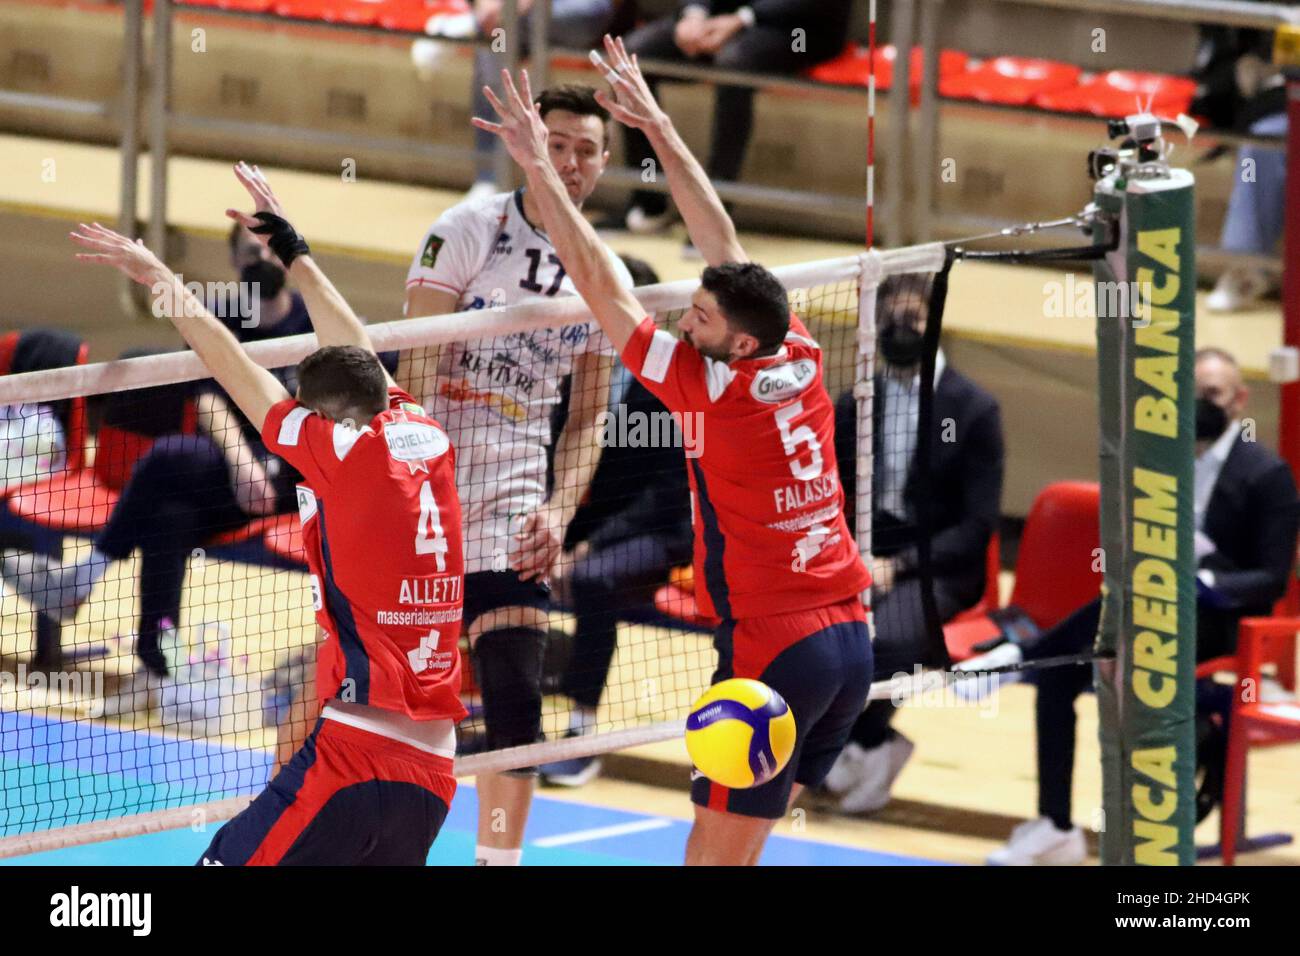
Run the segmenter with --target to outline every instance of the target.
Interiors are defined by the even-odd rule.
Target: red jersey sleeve
[[[671,410],[700,410],[717,397],[710,381],[714,365],[726,370],[724,363],[710,362],[694,348],[666,331],[657,328],[652,318],[646,317],[623,347],[622,358],[625,365],[642,384]]]
[[[388,387],[389,410],[400,410],[404,405],[409,407],[404,410],[417,414],[428,415],[411,395],[396,385]]]
[[[789,329],[787,335],[787,340],[792,336],[798,339],[806,340],[806,344],[817,345],[812,335],[797,314],[791,311]]]
[[[334,474],[354,442],[358,433],[344,425],[325,418],[293,399],[286,399],[273,406],[267,414],[262,430],[262,438],[267,449],[293,465],[307,481],[322,491],[329,485]]]

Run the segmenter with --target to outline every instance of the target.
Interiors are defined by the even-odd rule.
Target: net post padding
[[[1096,650],[1115,659],[1098,666],[1096,675],[1103,782],[1101,861],[1104,865],[1190,865],[1195,863],[1196,786],[1195,681],[1197,625],[1194,488],[1194,388],[1195,276],[1194,178],[1188,171],[1175,169],[1152,179],[1107,177],[1096,185],[1097,206],[1119,221],[1119,247],[1095,264],[1100,427],[1101,525],[1104,583]],[[1124,297],[1120,315],[1108,314],[1106,286],[1115,283],[1134,291]],[[1152,545],[1154,534],[1173,545]]]

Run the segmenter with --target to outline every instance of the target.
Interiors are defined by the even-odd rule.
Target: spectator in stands
[[[105,424],[152,444],[137,462],[108,462],[129,469],[129,479],[104,528],[95,536],[90,553],[78,562],[63,564],[44,555],[6,549],[0,567],[5,582],[30,602],[37,611],[64,623],[71,621],[112,562],[129,558],[135,549],[140,548],[140,611],[135,654],[151,673],[166,677],[167,665],[159,639],[168,628],[178,626],[185,571],[193,550],[246,523],[251,516],[270,514],[277,508],[276,491],[261,460],[242,438],[239,419],[222,394],[213,390],[195,391],[195,382],[114,393],[104,411]],[[183,434],[187,403],[192,403],[198,433]],[[42,666],[57,666],[57,649],[44,649]],[[111,449],[101,448],[101,455],[112,455]],[[138,350],[123,357],[138,357]]]
[[[169,626],[178,626],[186,567],[194,549],[258,516],[296,511],[296,486],[302,479],[294,469],[266,450],[257,431],[212,382],[196,382],[117,393],[106,397],[102,420],[133,447],[148,446],[142,457],[123,448],[100,447],[95,469],[102,482],[123,492],[105,528],[96,536],[91,554],[78,564],[64,565],[46,556],[7,552],[0,572],[40,610],[55,620],[70,621],[112,562],[141,549],[140,613],[135,650],[146,670],[164,677],[168,667],[158,639]],[[287,286],[285,269],[242,225],[235,224],[228,236],[231,264],[241,285],[209,306],[243,343],[313,331],[302,297]],[[55,666],[58,655],[57,647],[40,647],[35,664]],[[291,393],[296,390],[293,366],[274,371]],[[128,359],[153,352],[135,349],[122,356]]]
[[[1272,33],[1216,25],[1203,29],[1193,74],[1200,84],[1190,111],[1195,115],[1208,117],[1215,127],[1266,137],[1287,135],[1285,79],[1280,69],[1272,65]],[[1260,257],[1271,257],[1277,249],[1284,227],[1286,155],[1284,142],[1277,146],[1245,145],[1240,148],[1234,170],[1233,188],[1222,230],[1221,245],[1225,251]],[[1230,312],[1249,308],[1276,287],[1277,277],[1259,265],[1241,264],[1228,267],[1205,302],[1211,311]]]
[[[62,469],[66,460],[66,437],[61,423],[48,405],[37,403],[21,403],[12,405],[0,405],[0,490],[47,477]]]
[[[0,489],[50,476],[64,467],[67,450],[67,428],[70,402],[62,401],[51,403],[23,403],[0,407]],[[52,329],[29,329],[19,333],[11,333],[0,345],[0,374],[19,374],[69,366],[77,363],[82,347],[82,339],[70,333]]]
[[[916,460],[919,428],[920,370],[930,290],[913,275],[888,278],[877,292],[878,363],[873,414],[873,587],[875,675],[881,681],[901,672],[911,674],[915,665],[938,666],[945,662],[937,626],[977,603],[984,592],[987,548],[999,520],[1004,466],[1004,446],[999,407],[993,396],[948,364],[941,348],[936,355],[931,425],[928,512],[930,565],[937,622],[927,620],[917,550],[919,535],[927,532],[918,522],[919,475]],[[913,752],[914,744],[890,726],[896,708],[890,700],[869,703],[826,781],[827,789],[841,795],[840,808],[851,813],[873,812],[887,805],[893,784]],[[837,400],[836,450],[848,516],[852,517],[856,501],[857,407],[851,390]]]
[[[588,498],[570,524],[565,545],[571,552],[561,563],[555,587],[566,592],[576,620],[572,652],[563,677],[562,692],[572,700],[568,737],[595,732],[597,708],[603,693],[616,646],[618,619],[628,608],[649,602],[656,588],[667,582],[671,568],[691,562],[692,548],[690,497],[680,430],[672,428],[677,445],[644,447],[605,442]],[[659,424],[668,420],[668,410],[620,365],[612,377],[606,433],[616,438],[639,426],[647,436],[663,436]],[[580,787],[600,772],[600,758],[588,757],[553,762],[539,768],[547,783]],[[660,280],[648,263],[624,255],[623,260],[637,285],[655,284]]]
[[[845,44],[852,0],[682,0],[676,14],[649,23],[625,36],[627,50],[641,58],[709,63],[721,69],[776,74],[797,72],[839,55]],[[706,170],[714,181],[738,182],[752,128],[754,90],[750,87],[719,86],[714,110],[711,146]],[[652,233],[665,228],[671,220],[666,194],[649,191],[634,192],[625,216],[627,228],[635,233]],[[643,132],[629,127],[625,131],[626,165],[639,170],[655,155]],[[653,76],[649,77],[652,89],[657,88]]]
[[[1248,394],[1234,357],[1221,349],[1205,348],[1196,353],[1196,452],[1194,485],[1195,551],[1197,562],[1197,660],[1233,653],[1241,617],[1267,616],[1285,591],[1295,556],[1300,522],[1300,502],[1288,463],[1254,440],[1253,423],[1242,418]],[[1043,669],[1035,676],[1039,818],[1016,827],[1008,844],[989,856],[991,865],[1081,863],[1087,854],[1082,830],[1072,825],[1071,796],[1076,719],[1073,702],[1092,683],[1092,667],[1067,666]],[[1086,651],[1096,638],[1101,599],[1088,604],[1042,636],[1023,645],[1008,642],[962,665],[973,669]],[[1211,681],[1198,688],[1198,711],[1214,703]],[[1221,775],[1221,766],[1207,766],[1207,771]]]
[[[617,31],[616,18],[627,0],[539,0],[551,4],[548,38],[551,44],[559,47],[584,49],[598,47],[605,32]],[[474,116],[485,117],[494,115],[490,105],[482,91],[485,84],[501,95],[500,71],[506,62],[496,54],[505,50],[495,42],[495,33],[501,26],[504,0],[473,0],[473,12],[480,36],[493,41],[489,49],[477,49],[473,75],[472,99]],[[482,130],[475,130],[477,159],[476,180],[467,198],[474,199],[501,191],[495,181],[495,159],[499,147],[495,136]],[[526,53],[531,37],[531,12],[536,0],[518,0],[520,22],[518,42]],[[501,36],[500,40],[505,43],[516,42],[515,38]]]

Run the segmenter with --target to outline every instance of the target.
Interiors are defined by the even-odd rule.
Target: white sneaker
[[[876,812],[890,803],[892,786],[913,753],[916,745],[901,734],[896,734],[885,743],[864,753],[865,771],[859,783],[841,798],[839,809],[843,812],[854,814]]]
[[[849,741],[842,750],[824,781],[825,788],[832,794],[843,795],[861,781],[865,768],[866,750],[853,741]]]
[[[1020,673],[1013,672],[1001,674],[974,674],[954,680],[953,692],[962,700],[975,701],[990,697],[1004,684],[1014,683],[1020,680]],[[1024,658],[1022,647],[1008,640],[988,652],[969,659],[954,666],[953,672],[982,671],[1022,663]]]
[[[1244,310],[1254,305],[1269,291],[1270,283],[1267,275],[1263,270],[1247,266],[1232,266],[1221,275],[1214,289],[1206,298],[1206,306],[1210,311],[1223,313]]]
[[[676,218],[670,205],[661,214],[649,214],[641,206],[634,206],[629,209],[626,218],[626,225],[629,232],[639,235],[654,235],[663,232]]]
[[[987,856],[987,864],[992,866],[1077,865],[1083,863],[1087,855],[1086,843],[1082,829],[1074,826],[1070,831],[1059,831],[1049,818],[1040,818],[1015,826],[1008,844]]]
[[[75,617],[83,596],[79,594],[76,586],[75,567],[68,568],[44,555],[11,550],[5,552],[0,560],[0,575],[12,591],[22,597],[36,610],[64,624],[70,623]]]

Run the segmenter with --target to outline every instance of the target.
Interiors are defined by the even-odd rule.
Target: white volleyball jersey
[[[419,399],[448,432],[457,451],[457,482],[463,510],[466,571],[505,570],[512,516],[531,512],[544,503],[551,411],[560,399],[560,386],[578,356],[588,352],[617,355],[596,322],[591,321],[443,346],[438,369],[426,369]],[[500,307],[576,293],[547,235],[523,216],[523,189],[459,204],[446,211],[428,231],[408,270],[407,289],[423,286],[457,294],[458,311]],[[621,279],[629,289],[633,283],[625,266],[612,251],[607,251]]]

